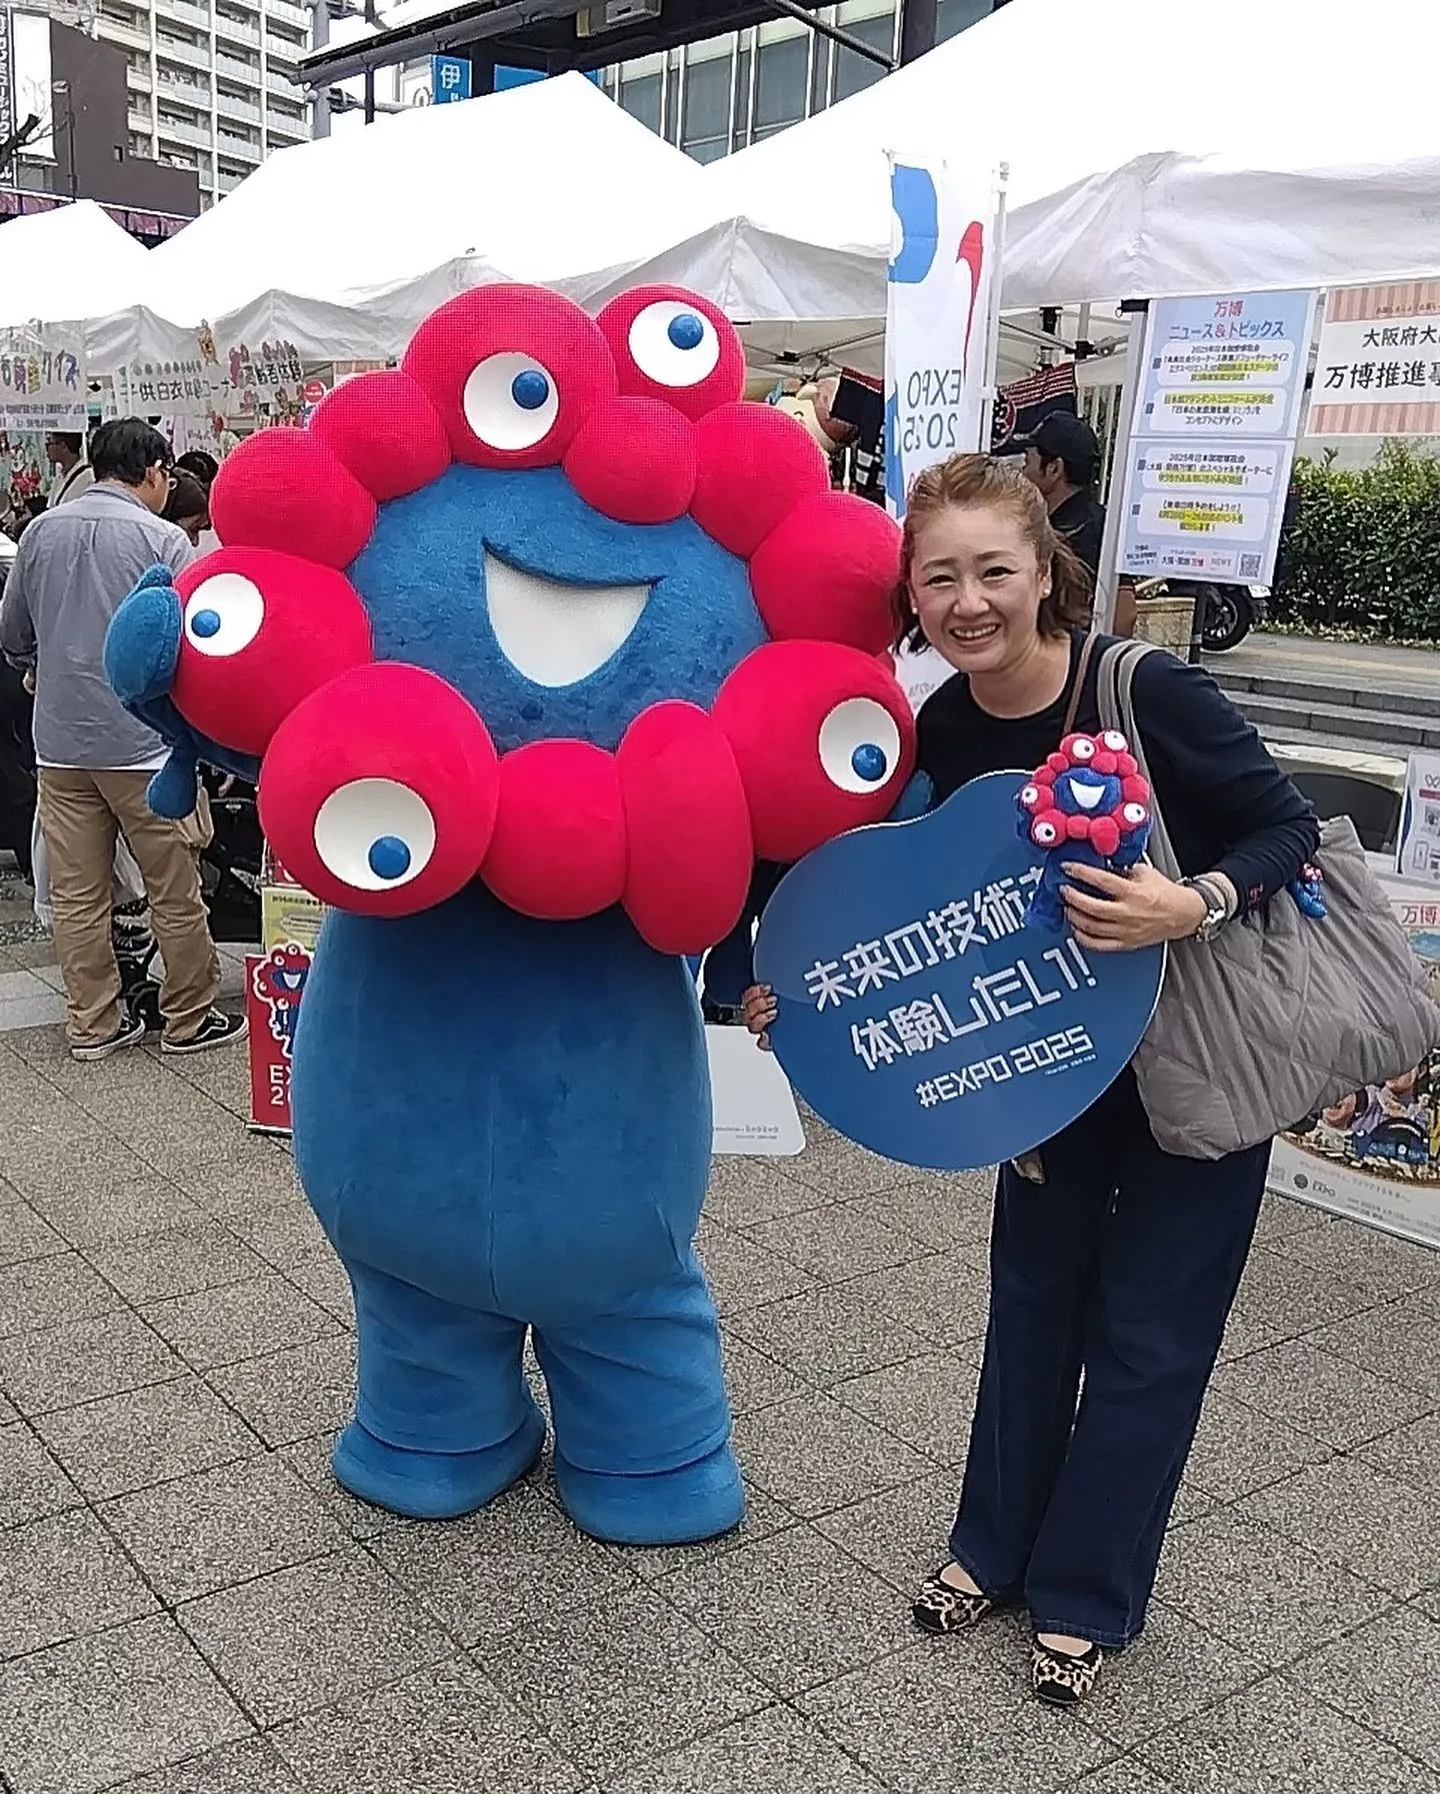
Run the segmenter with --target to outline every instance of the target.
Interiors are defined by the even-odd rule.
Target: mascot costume
[[[546,290],[494,285],[457,296],[421,325],[397,371],[355,377],[323,400],[306,429],[270,428],[248,439],[222,467],[211,504],[222,547],[175,577],[154,569],[114,619],[106,665],[121,699],[172,746],[150,794],[159,813],[188,814],[201,759],[258,780],[262,826],[286,870],[330,907],[298,1017],[292,1084],[294,1156],[305,1191],[353,1283],[358,1339],[358,1408],[333,1452],[339,1482],[373,1504],[433,1519],[479,1509],[534,1466],[546,1431],[522,1370],[527,1330],[551,1397],[558,1493],[581,1529],[617,1543],[679,1543],[724,1533],[743,1518],[714,1306],[692,1244],[708,1179],[711,1115],[705,1036],[687,960],[723,938],[739,917],[756,858],[791,863],[835,834],[894,812],[914,765],[911,712],[884,659],[899,532],[881,509],[830,489],[823,455],[795,420],[742,401],[744,354],[724,316],[690,293],[655,288],[623,294],[595,318]]]

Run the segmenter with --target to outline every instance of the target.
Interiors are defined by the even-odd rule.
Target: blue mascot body
[[[151,793],[157,810],[187,813],[198,759],[258,778],[262,824],[286,870],[330,906],[298,1016],[291,1087],[298,1175],[354,1286],[359,1400],[332,1460],[346,1488],[400,1514],[439,1519],[479,1508],[532,1468],[546,1431],[522,1369],[528,1335],[550,1393],[559,1496],[580,1527],[608,1541],[672,1544],[728,1531],[743,1515],[714,1306],[694,1249],[712,1144],[708,1064],[695,987],[684,959],[725,936],[741,910],[755,857],[787,860],[894,807],[914,761],[909,709],[882,660],[897,533],[876,508],[828,491],[822,459],[793,420],[738,401],[744,361],[728,324],[703,301],[663,288],[624,296],[595,321],[549,294],[507,287],[466,294],[426,322],[400,370],[339,387],[305,431],[262,431],[226,462],[211,505],[225,547],[178,576],[150,575],[114,620],[106,660],[119,695],[173,744]]]

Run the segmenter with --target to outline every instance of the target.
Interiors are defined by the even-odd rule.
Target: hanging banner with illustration
[[[987,348],[990,328],[997,196],[991,183],[961,175],[944,163],[922,166],[891,156],[893,236],[887,288],[885,441],[887,502],[894,515],[903,515],[905,493],[916,474],[956,453],[980,450],[986,407]]]
[[[1274,1193],[1299,1199],[1348,1218],[1430,1246],[1440,1246],[1440,1053],[1420,1066],[1403,1068],[1384,1083],[1355,1091],[1275,1141],[1268,1185]],[[1432,997],[1440,1002],[1440,891],[1397,880],[1381,879],[1386,896],[1423,967]]]
[[[1317,295],[1312,291],[1167,299],[1153,304],[1147,316],[1140,387],[1132,433],[1125,455],[1119,571],[1140,577],[1174,577],[1267,585],[1272,581],[1299,423]]]
[[[243,341],[228,347],[221,358],[233,395],[229,416],[238,420],[301,421],[306,404],[303,393],[307,373],[295,344],[281,340],[266,340],[255,346]]]
[[[184,418],[204,425],[215,436],[229,423],[301,422],[308,405],[306,369],[293,343],[266,340],[256,346],[243,341],[219,349],[208,326],[200,328],[192,355],[170,359],[137,357],[117,370],[114,376],[115,415],[159,416],[165,419]]]
[[[79,332],[58,325],[36,325],[0,330],[0,426],[11,429],[85,431],[87,418],[88,384],[84,345]]]
[[[1307,430],[1311,436],[1440,435],[1440,278],[1330,291],[1327,295],[1318,347]]]
[[[171,360],[137,358],[114,371],[115,409],[117,416],[185,418],[199,421],[225,415],[231,396],[218,366],[195,356]]]

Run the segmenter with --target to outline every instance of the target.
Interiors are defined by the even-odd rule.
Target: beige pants
[[[118,828],[122,831],[143,876],[154,931],[164,962],[161,1004],[166,1039],[179,1042],[193,1037],[213,1005],[219,990],[220,968],[202,899],[199,856],[213,830],[204,791],[195,815],[177,824],[152,813],[145,797],[151,774],[144,771],[94,771],[40,768],[38,778],[38,808],[49,864],[54,938],[69,1008],[68,1034],[73,1045],[95,1044],[114,1036],[120,1025],[120,979],[111,936],[112,881]]]

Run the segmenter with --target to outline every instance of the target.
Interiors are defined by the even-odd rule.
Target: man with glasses
[[[244,1037],[245,1022],[214,1009],[221,973],[202,898],[199,857],[210,836],[206,806],[180,824],[157,817],[148,807],[146,787],[167,753],[161,740],[121,709],[104,671],[103,648],[111,617],[146,569],[162,563],[178,573],[194,556],[184,532],[160,516],[170,495],[174,454],[164,436],[143,421],[132,417],[103,425],[90,444],[94,487],[36,519],[22,541],[0,604],[0,652],[34,675],[39,818],[47,857],[56,949],[66,989],[70,1048],[75,1059],[96,1060],[144,1039],[144,1019],[125,1012],[112,937],[112,878],[118,829],[123,833],[142,875],[165,968],[161,992],[162,1052],[188,1055]]]

